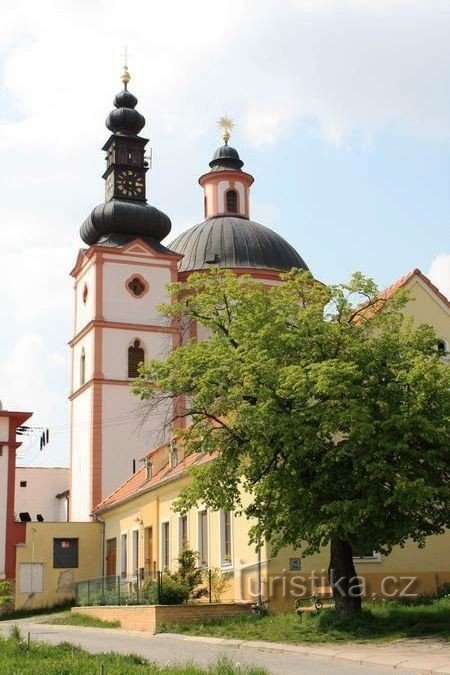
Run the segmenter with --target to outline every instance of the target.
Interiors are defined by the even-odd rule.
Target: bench
[[[295,613],[302,619],[304,613],[318,613],[323,608],[330,608],[334,606],[333,595],[333,591],[331,587],[327,586],[322,586],[320,587],[315,587],[313,595],[309,597],[298,598],[295,602]]]

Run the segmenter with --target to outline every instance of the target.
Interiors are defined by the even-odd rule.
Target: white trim
[[[135,527],[131,529],[131,576],[135,576],[139,574],[139,566],[140,544],[140,531],[139,527]],[[135,551],[134,548],[134,535],[135,531],[137,534],[137,560],[134,560]]]
[[[185,516],[186,520],[187,539],[186,543],[188,547],[190,544],[190,539],[189,535],[190,523],[189,513],[187,513],[183,516],[178,514],[178,550],[180,555],[183,549],[182,534],[182,520]]]
[[[171,543],[171,535],[170,518],[160,521],[160,555],[159,554],[160,561],[160,570],[163,571],[166,569],[170,569],[170,563],[171,557],[170,559]],[[163,532],[163,527],[167,524],[168,526],[168,534],[167,541],[168,545],[167,556],[167,563],[168,561],[167,567],[164,563],[163,556],[163,550],[164,552],[163,545],[164,541]]]
[[[381,557],[381,553],[376,551],[373,551],[373,555],[371,557],[367,556],[361,557],[357,556],[353,556],[353,559],[354,563],[360,564],[364,564],[366,563],[371,564],[376,563],[380,563],[382,562]]]
[[[209,510],[205,508],[197,509],[197,549],[199,553],[199,567],[209,567],[211,559],[210,552],[210,519]],[[206,513],[206,520],[207,544],[206,549],[207,559],[205,564],[201,559],[201,550],[200,541],[200,534],[201,530],[200,525],[200,514]]]
[[[225,541],[224,534],[224,516],[225,510],[221,508],[218,513],[219,519],[219,564],[220,568],[228,570],[233,567],[233,549],[233,545],[234,535],[233,529],[234,511],[227,511],[230,515],[230,542],[231,554],[229,562],[225,561],[224,556],[224,545]]]
[[[120,531],[120,537],[119,542],[120,540],[119,564],[120,562],[119,569],[119,574],[121,578],[126,578],[128,573],[128,560],[129,562],[128,549],[129,544],[128,541],[128,531]],[[123,569],[123,553],[124,549],[123,544],[123,537],[126,537],[125,556],[125,569]]]

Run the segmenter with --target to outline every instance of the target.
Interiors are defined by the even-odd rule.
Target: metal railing
[[[126,576],[117,575],[100,577],[82,581],[76,583],[75,602],[76,606],[117,605],[151,605],[160,604],[162,599],[164,605],[164,593],[171,582],[164,572],[157,571],[147,575],[142,572],[132,576]],[[212,600],[212,570],[205,570],[204,591],[203,595],[211,604]]]

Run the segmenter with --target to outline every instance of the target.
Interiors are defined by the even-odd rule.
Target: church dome
[[[209,165],[212,170],[231,169],[240,170],[245,163],[240,158],[237,150],[226,143],[225,144],[217,148]]]
[[[308,270],[307,265],[291,245],[279,235],[263,225],[245,218],[233,216],[211,217],[186,231],[175,239],[169,246],[171,250],[183,255],[179,268],[179,272],[189,272],[205,269],[214,264],[224,268],[257,269],[266,269],[276,271],[288,271],[293,267]]]

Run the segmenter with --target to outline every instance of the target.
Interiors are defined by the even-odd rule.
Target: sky
[[[50,444],[40,452],[38,432],[25,440],[18,462],[36,466],[69,464],[69,346],[73,325],[72,269],[80,246],[79,227],[94,206],[104,200],[102,146],[108,136],[104,123],[120,84],[124,45],[129,48],[130,90],[139,98],[138,109],[146,118],[145,136],[149,137],[154,161],[148,180],[149,200],[172,218],[172,237],[202,220],[203,198],[198,182],[219,142],[218,118],[228,114],[236,123],[231,140],[254,179],[250,217],[276,230],[298,250],[315,276],[325,282],[342,283],[357,269],[374,278],[382,288],[418,266],[450,298],[450,2],[446,0],[253,0],[130,1],[0,0],[0,156],[2,164],[0,191],[0,398],[5,408],[34,411],[30,424],[50,428]]]

